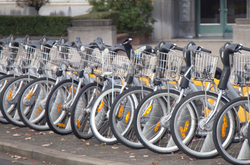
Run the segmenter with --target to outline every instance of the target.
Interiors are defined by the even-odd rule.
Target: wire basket
[[[59,49],[58,53],[56,57],[57,57],[57,60],[67,62],[65,63],[69,64],[69,66],[73,68],[77,68],[79,69],[82,65],[82,58],[81,56],[75,47],[60,46]]]
[[[0,45],[0,59],[1,57],[4,52],[4,47]]]
[[[28,67],[38,68],[39,67],[38,65],[38,61],[39,61],[38,57],[41,56],[41,52],[40,47],[38,48],[26,45],[23,51],[19,57],[19,58],[16,63],[17,64],[21,66],[29,68]]]
[[[126,54],[121,52],[117,53],[118,52],[107,51],[107,49],[105,49],[102,53],[102,73],[107,72],[111,72],[116,75],[119,75],[126,76],[129,70],[130,61]]]
[[[233,85],[242,86],[249,86],[250,84],[250,55],[242,54],[233,54],[235,55],[230,55],[230,62],[231,70],[230,81]]]
[[[80,57],[81,55],[82,65],[82,70],[83,68],[85,72],[90,73],[94,72],[96,74],[100,74],[102,71],[102,54],[98,48],[85,48],[85,50],[83,51],[79,51]]]
[[[23,59],[25,59],[25,52],[24,48],[20,43],[19,47],[10,46],[8,47],[8,51],[6,56],[3,58],[6,58],[6,65],[12,67],[18,67],[23,65]]]
[[[40,52],[36,54],[36,59],[38,59],[31,64],[33,65],[41,68],[52,69],[55,67],[60,65],[59,61],[57,59],[58,55],[58,51],[56,46],[51,47],[43,46],[42,44],[41,48],[41,52]]]
[[[209,80],[213,80],[215,75],[217,63],[218,63],[218,56],[214,55],[210,53],[208,53],[201,51],[194,51],[196,52],[192,52],[191,61],[191,68],[192,66],[191,73],[191,77],[195,79],[196,80],[202,80],[200,81]]]
[[[0,46],[0,59],[1,63],[0,61],[1,65],[5,66],[7,62],[6,62],[8,58],[9,53],[8,52],[8,47],[6,46]]]
[[[181,68],[183,61],[183,57],[178,56],[174,53],[166,53],[158,52],[157,55],[159,60],[158,65],[158,75],[156,75],[160,78],[162,78],[168,81],[173,81],[179,79],[180,74],[181,70]]]
[[[138,52],[137,50],[133,50],[131,53],[131,66],[130,73],[134,74],[136,77],[136,75],[140,77],[151,77],[154,72],[156,72],[157,58],[157,56],[155,54],[144,51],[140,51]]]

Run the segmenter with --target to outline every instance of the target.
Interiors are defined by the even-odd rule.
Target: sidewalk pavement
[[[160,154],[154,153],[146,149],[137,150],[128,148],[121,144],[107,145],[98,141],[94,138],[87,140],[81,140],[76,138],[73,134],[67,135],[58,135],[50,131],[46,131],[38,132],[25,127],[20,128],[9,124],[0,124],[0,130],[1,134],[0,139],[0,152],[9,153],[9,154],[21,156],[21,159],[25,157],[48,164],[63,165],[127,165],[131,164],[142,165],[198,165],[202,164],[205,165],[227,165],[228,163],[220,157],[218,157],[211,159],[196,160],[180,152],[168,154]]]
[[[16,127],[10,124],[0,124],[0,130],[1,134],[0,139],[0,150],[1,152],[13,154],[21,156],[21,158],[25,157],[50,164],[48,163],[59,165],[128,165],[126,164],[149,165],[180,165],[178,164],[187,165],[197,165],[201,164],[206,165],[227,165],[228,163],[220,157],[209,159],[196,160],[180,152],[169,154],[160,154],[154,153],[146,149],[137,150],[128,148],[119,143],[114,145],[108,145],[101,143],[94,138],[87,140],[83,140],[77,139],[73,134],[61,136],[49,131],[38,132],[25,127],[22,128]],[[212,50],[212,53],[218,55],[219,53],[219,49],[226,41],[233,42],[229,40],[192,40],[198,45],[202,46],[206,49]],[[180,47],[184,47],[190,40],[184,39],[186,40],[174,40],[166,41],[166,43],[175,43]],[[154,46],[159,42],[155,41],[146,45]],[[135,48],[141,45],[134,45]],[[219,64],[220,67],[221,62]]]

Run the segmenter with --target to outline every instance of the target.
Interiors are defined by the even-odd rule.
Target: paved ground
[[[44,165],[45,162],[40,161],[36,161],[36,160],[25,157],[22,157],[17,155],[13,155],[9,153],[6,153],[0,152],[0,164],[3,165]]]
[[[146,149],[135,150],[126,147],[120,144],[112,145],[106,145],[101,143],[94,138],[84,141],[77,139],[73,134],[61,136],[49,131],[40,132],[34,131],[28,128],[22,128],[16,127],[10,124],[0,124],[0,130],[1,134],[0,139],[0,151],[6,153],[19,156],[23,157],[27,157],[31,159],[49,164],[49,163],[59,165],[76,165],[91,164],[98,165],[105,164],[114,165],[118,164],[122,165],[131,164],[144,165],[148,164],[157,165],[166,165],[164,164],[173,165],[197,165],[201,164],[205,165],[224,164],[224,165],[229,164],[220,157],[204,160],[195,160],[179,152],[171,154],[161,155],[152,152]],[[12,159],[18,162],[18,159]]]
[[[134,150],[126,147],[120,144],[112,145],[106,145],[101,143],[94,138],[84,141],[78,139],[72,134],[64,136],[58,135],[50,131],[38,132],[31,130],[28,128],[22,128],[16,127],[10,124],[0,124],[0,152],[21,156],[16,159],[10,158],[23,164],[29,164],[32,159],[36,160],[42,163],[49,164],[49,163],[59,165],[71,165],[96,164],[94,165],[105,164],[113,165],[120,164],[131,164],[146,165],[144,164],[161,165],[169,164],[175,165],[179,164],[186,165],[196,165],[200,164],[207,165],[215,165],[213,164],[222,165],[229,164],[220,157],[214,158],[215,159],[197,160],[193,159],[179,152],[165,155],[160,155],[152,152],[146,149]],[[212,50],[213,54],[219,55],[219,49],[225,42],[231,40],[219,40],[215,41],[205,40],[194,40],[195,44],[202,46],[206,49]],[[176,43],[178,46],[183,47],[187,44],[189,40],[171,40],[165,42],[170,43]],[[159,42],[153,42],[148,45],[154,46]],[[10,157],[8,154],[5,158]],[[140,45],[136,45],[133,47],[137,47]],[[218,65],[221,66],[221,61]],[[23,159],[26,157],[30,159]]]

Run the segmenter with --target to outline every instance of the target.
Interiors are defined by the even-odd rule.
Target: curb
[[[129,165],[129,164],[121,162],[117,162],[99,159],[85,156],[72,154],[59,151],[42,147],[35,146],[27,144],[23,144],[15,141],[1,140],[0,143],[0,151],[3,152],[30,158],[31,159],[33,159],[37,161],[43,161],[50,162],[57,165]]]

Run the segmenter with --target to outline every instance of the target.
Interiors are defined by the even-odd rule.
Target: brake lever
[[[173,52],[176,53],[173,49],[172,49],[169,50]]]
[[[240,51],[240,50],[235,51],[239,53],[242,54]]]
[[[242,44],[239,44],[238,47],[235,52],[237,52],[241,54],[242,54],[240,51],[243,46]]]

